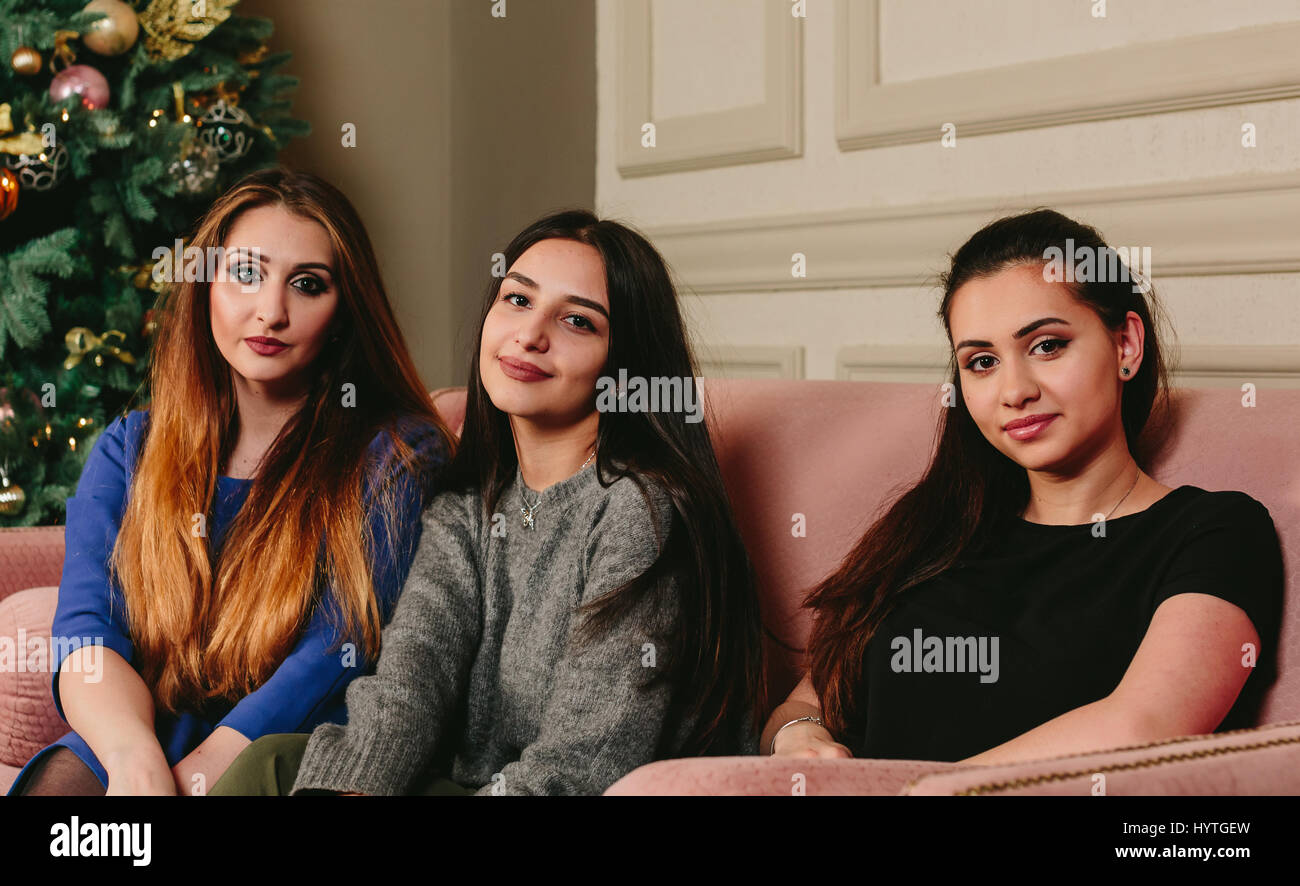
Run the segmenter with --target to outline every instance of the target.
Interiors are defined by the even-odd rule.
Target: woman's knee
[[[210,791],[208,795],[285,795],[290,791],[310,735],[305,733],[268,734],[254,740],[237,756]]]

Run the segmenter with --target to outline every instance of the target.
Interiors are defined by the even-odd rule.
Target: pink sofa
[[[1014,764],[978,767],[930,761],[792,759],[763,757],[700,758],[657,762],[637,769],[609,788],[608,794],[941,794],[964,793],[1074,794],[1091,793],[1103,773],[1108,794],[1300,794],[1300,438],[1300,390],[1262,389],[1255,408],[1244,408],[1235,389],[1179,389],[1171,428],[1151,438],[1153,475],[1166,484],[1245,491],[1268,506],[1282,539],[1287,581],[1278,675],[1251,729]],[[929,385],[816,381],[710,381],[704,384],[716,445],[739,523],[759,575],[765,620],[784,642],[800,648],[807,637],[808,615],[798,607],[802,592],[833,568],[875,515],[925,468],[940,406],[936,389]],[[0,531],[0,637],[49,631],[63,554],[60,527]],[[0,673],[0,788],[7,788],[25,759],[68,729],[53,711],[46,674]],[[799,677],[799,663],[773,647],[770,666],[774,689],[782,699]],[[457,431],[463,418],[463,389],[434,392],[439,409]],[[807,537],[793,537],[789,530],[794,513],[806,515]]]

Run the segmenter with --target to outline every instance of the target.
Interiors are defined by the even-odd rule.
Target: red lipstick
[[[272,356],[281,352],[287,349],[289,345],[277,339],[258,336],[256,337],[250,337],[245,339],[246,344],[256,353],[262,356]]]

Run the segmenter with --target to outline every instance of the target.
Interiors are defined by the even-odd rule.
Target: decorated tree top
[[[309,132],[306,122],[291,118],[287,94],[299,81],[277,72],[290,54],[269,52],[270,20],[232,15],[237,0],[0,0],[0,526],[58,523],[96,436],[131,400],[148,401],[143,387],[153,324],[150,310],[163,285],[152,276],[153,252],[186,235],[214,197],[251,170],[274,164],[286,140]]]

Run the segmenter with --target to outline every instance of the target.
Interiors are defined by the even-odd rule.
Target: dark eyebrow
[[[264,264],[269,263],[269,256],[259,249],[248,248],[227,249],[228,254],[237,256],[242,259],[255,258]],[[303,262],[294,266],[293,271],[308,269],[318,269],[323,270],[331,276],[336,276],[333,270],[328,264],[317,262]]]
[[[1018,340],[1028,335],[1040,327],[1054,323],[1069,326],[1069,322],[1054,316],[1037,320],[1023,327],[1013,335],[1014,340]],[[985,340],[966,339],[959,343],[954,350],[958,351],[967,346],[982,347],[993,347],[992,343]]]
[[[597,312],[607,320],[609,316],[605,307],[598,302],[573,294],[568,294],[564,296],[566,302],[586,307]],[[514,279],[531,288],[538,289],[538,284],[527,276],[515,271],[511,271],[506,274],[506,279]]]

